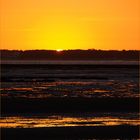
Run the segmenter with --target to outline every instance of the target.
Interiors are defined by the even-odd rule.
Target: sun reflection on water
[[[58,82],[50,82],[52,83],[46,82],[35,82],[37,83],[29,82],[28,84],[24,82],[14,83],[4,83],[5,87],[1,88],[0,87],[1,95],[2,96],[15,97],[34,98],[39,98],[58,97],[100,97],[123,98],[139,97],[140,96],[138,90],[138,84],[131,82],[117,82],[111,81],[103,82],[105,81],[79,82],[64,82],[60,81]]]
[[[47,127],[61,127],[78,126],[107,126],[124,125],[140,125],[140,120],[136,119],[126,119],[114,117],[88,117],[84,118],[76,117],[69,117],[55,116],[51,116],[49,117],[44,118],[34,117],[1,117],[0,123],[0,127],[3,128],[30,128]]]

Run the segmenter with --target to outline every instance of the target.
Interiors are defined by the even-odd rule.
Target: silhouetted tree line
[[[24,51],[12,50],[0,50],[1,58],[3,60],[139,60],[139,57],[140,51],[136,50],[127,50],[129,51],[123,50],[124,51],[110,50],[106,51],[102,50],[66,50],[59,52],[58,52],[54,50],[28,50]]]

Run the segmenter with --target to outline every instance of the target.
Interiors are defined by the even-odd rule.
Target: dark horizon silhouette
[[[117,50],[94,50],[96,49],[82,50],[78,49],[76,50],[63,50],[58,52],[57,50],[21,50],[0,50],[1,58],[1,60],[137,60],[137,61],[139,60],[139,56],[140,50],[121,50],[123,51]]]

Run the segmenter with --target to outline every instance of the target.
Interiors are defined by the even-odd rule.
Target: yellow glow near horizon
[[[68,18],[66,22],[62,17],[59,17],[59,21],[57,18],[49,19],[48,18],[48,23],[44,23],[46,24],[42,27],[44,28],[43,30],[40,26],[38,31],[36,31],[37,33],[33,35],[32,33],[30,34],[28,34],[28,38],[31,38],[29,39],[34,41],[33,42],[28,42],[33,44],[29,44],[32,45],[37,48],[43,49],[47,49],[48,48],[53,50],[57,50],[60,48],[64,50],[65,49],[74,49],[79,48],[77,49],[83,48],[87,45],[88,41],[88,36],[86,32],[87,32],[81,24],[76,22],[77,21],[72,21],[69,19]],[[42,25],[44,24],[43,22]]]
[[[55,51],[59,52],[63,51],[63,49],[58,49]]]
[[[19,49],[23,50],[32,49],[47,49],[56,50],[61,49],[65,50],[70,49],[102,49],[106,50],[111,49],[115,49],[119,50],[126,49],[126,50],[133,49],[139,50],[140,46],[140,9],[140,1],[138,0],[87,0],[19,0],[1,0],[1,25],[0,36],[1,40],[0,47],[2,49]]]

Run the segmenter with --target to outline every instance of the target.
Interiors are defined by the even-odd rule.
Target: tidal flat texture
[[[139,132],[138,132],[140,123],[139,118],[139,67],[136,63],[134,65],[127,63],[125,65],[119,64],[83,64],[80,61],[80,64],[1,64],[1,118],[0,122],[2,138],[6,140],[11,139],[81,139],[88,140],[86,139],[118,138],[139,139]]]

